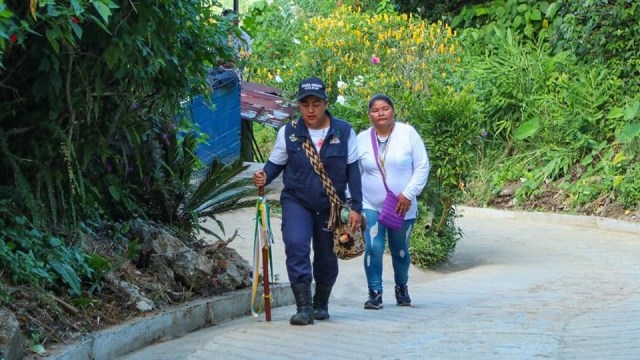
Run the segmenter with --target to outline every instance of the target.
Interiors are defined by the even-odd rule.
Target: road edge
[[[480,208],[464,206],[455,206],[461,216],[469,215],[505,219],[515,219],[534,222],[538,222],[597,229],[616,232],[620,232],[636,234],[640,234],[640,223],[631,222],[603,217],[582,215],[574,215],[554,213],[517,211],[488,208]]]
[[[94,333],[88,334],[81,340],[69,345],[52,348],[44,358],[52,360],[91,360],[114,359],[159,342],[177,338],[203,328],[216,325],[223,321],[250,315],[251,303],[251,289],[242,289],[208,299],[200,299],[192,302],[184,303],[155,314],[151,314]],[[279,283],[270,285],[272,300],[272,308],[293,305],[295,301],[288,283]],[[264,321],[264,313],[255,321]]]

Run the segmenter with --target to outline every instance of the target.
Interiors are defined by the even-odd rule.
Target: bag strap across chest
[[[332,230],[339,225],[339,219],[342,202],[337,193],[333,184],[326,171],[317,151],[313,146],[309,138],[307,136],[302,143],[302,146],[315,172],[320,176],[322,184],[330,200],[330,210],[328,228]],[[297,125],[297,120],[291,123],[294,130]]]

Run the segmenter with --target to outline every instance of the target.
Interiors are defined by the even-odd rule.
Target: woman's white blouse
[[[411,201],[411,206],[405,215],[405,219],[415,219],[417,214],[417,203],[416,198],[422,191],[426,185],[430,169],[430,163],[424,142],[416,130],[409,124],[396,122],[394,129],[389,137],[384,164],[386,175],[386,181],[389,189],[397,195],[401,193]],[[359,133],[357,138],[358,142],[357,146],[359,153],[360,167],[362,175],[363,208],[378,211],[382,208],[386,193],[382,177],[375,160],[371,138],[372,127]]]

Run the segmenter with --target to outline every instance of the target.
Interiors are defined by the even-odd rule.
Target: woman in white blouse
[[[417,213],[417,198],[427,183],[430,167],[428,156],[424,143],[417,131],[411,125],[395,121],[393,101],[387,95],[375,95],[369,100],[368,113],[372,126],[357,135],[363,195],[363,210],[367,223],[367,230],[365,234],[366,245],[364,263],[369,293],[369,297],[363,308],[377,310],[383,308],[382,295],[383,291],[382,276],[383,257],[385,248],[385,240],[388,240],[394,272],[396,305],[401,306],[411,306],[411,301],[408,291],[408,273],[411,262],[409,250],[410,239]],[[405,219],[400,229],[395,230],[381,224],[378,220],[387,192],[387,188],[399,198],[395,211]],[[386,180],[386,188],[382,179]],[[377,147],[377,157],[374,152]]]

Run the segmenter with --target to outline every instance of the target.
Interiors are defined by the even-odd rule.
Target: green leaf
[[[9,18],[14,14],[3,6],[5,5],[0,5],[0,17],[5,18]]]
[[[640,108],[640,102],[636,101],[635,102],[629,105],[625,108],[624,115],[624,120],[628,121],[633,119],[637,116],[639,108]]]
[[[85,256],[90,267],[98,273],[97,275],[101,276],[107,273],[111,268],[111,266],[108,261],[98,254],[94,254]]]
[[[120,190],[114,185],[110,185],[108,189],[113,198],[117,201],[119,201],[121,196]]]
[[[57,247],[61,245],[62,244],[61,240],[56,237],[52,236],[50,237],[49,238],[49,244],[53,247]]]
[[[535,21],[539,21],[542,19],[541,12],[537,9],[535,9],[530,12],[530,19]]]
[[[622,175],[618,175],[614,177],[613,182],[613,187],[617,189],[622,182],[624,178]]]
[[[89,20],[93,21],[104,31],[109,34],[111,34],[111,32],[110,32],[102,21],[96,17],[92,15],[90,15],[86,18]]]
[[[42,354],[46,353],[46,351],[43,344],[35,343],[31,343],[29,346],[29,350],[37,354]]]
[[[558,3],[554,2],[549,5],[549,6],[546,10],[545,16],[549,19],[554,17],[556,15],[558,8]]]
[[[92,3],[94,7],[95,7],[99,14],[101,16],[105,23],[108,23],[109,16],[112,14],[110,8],[102,2],[100,1],[96,1]]]
[[[81,281],[74,269],[67,264],[63,264],[57,260],[51,260],[50,263],[51,267],[59,274],[63,281],[70,287],[70,291],[71,295],[80,295],[81,291]]]
[[[546,12],[549,7],[549,3],[545,1],[539,3],[539,7],[540,11],[545,12]]]
[[[516,29],[521,25],[523,20],[522,16],[519,15],[515,17],[513,21],[513,28]]]
[[[613,166],[614,165],[618,165],[622,162],[626,160],[627,160],[627,158],[624,154],[623,152],[617,152],[612,161]]]
[[[81,27],[77,24],[72,22],[71,25],[73,31],[78,39],[81,39],[82,37],[83,31]]]
[[[83,8],[79,2],[78,0],[71,0],[70,2],[72,7],[75,14],[78,15],[82,13],[84,9]]]
[[[635,123],[631,124],[628,124],[623,127],[621,131],[617,136],[617,140],[622,143],[629,143],[634,140],[634,139],[640,135],[640,123]]]
[[[55,52],[58,53],[60,52],[60,45],[58,41],[58,38],[60,34],[58,30],[56,28],[55,31],[52,27],[52,29],[48,29],[46,32],[46,36]]]
[[[50,3],[47,7],[47,16],[56,17],[61,15],[61,14],[57,9],[56,7],[51,4]]]
[[[536,134],[540,127],[540,122],[539,118],[534,118],[524,122],[514,131],[514,138],[518,140],[522,140],[530,137]]]
[[[607,116],[608,119],[616,119],[621,117],[624,116],[624,109],[619,107],[616,107],[612,109],[611,110]]]
[[[475,13],[476,17],[477,16],[487,15],[488,13],[488,9],[485,7],[477,7]]]

